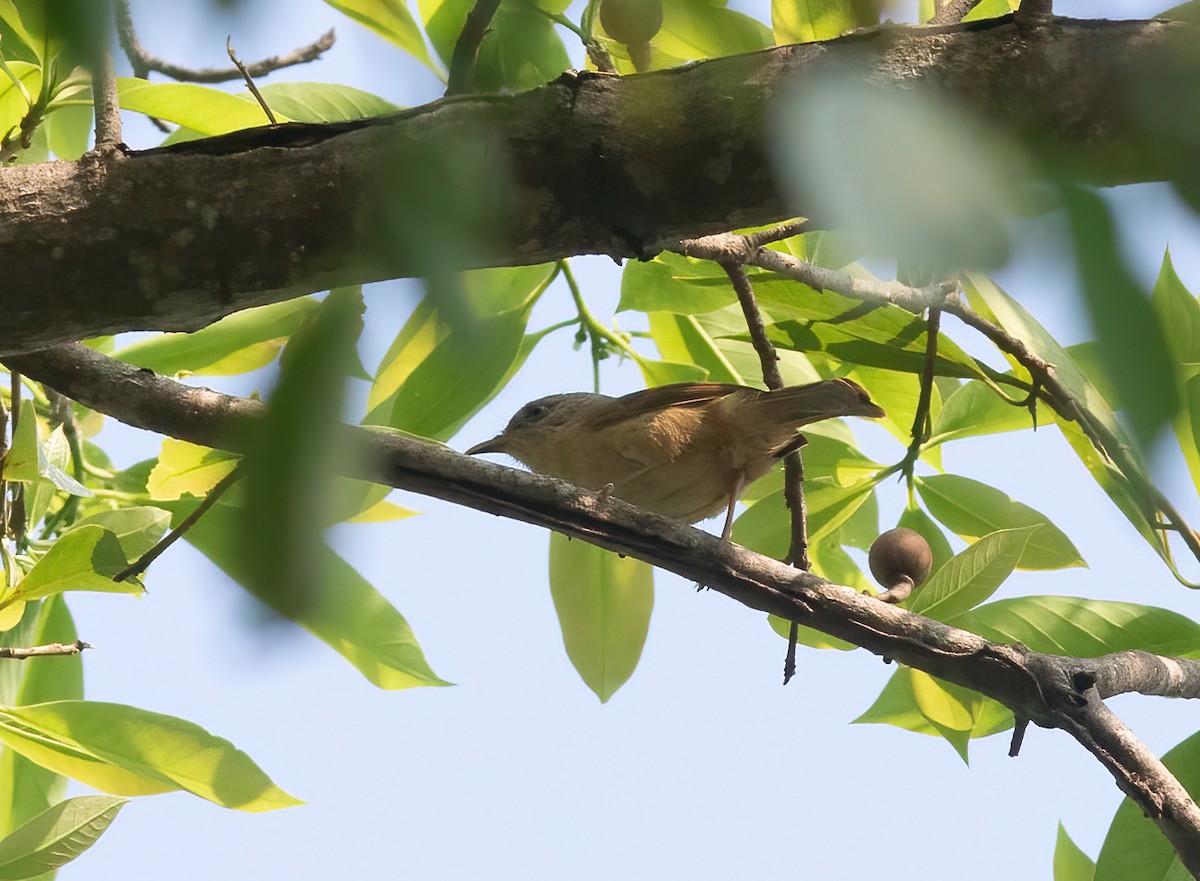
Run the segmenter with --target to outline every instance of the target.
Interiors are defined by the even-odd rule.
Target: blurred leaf
[[[259,85],[259,89],[274,112],[284,114],[295,121],[314,123],[362,119],[395,113],[403,108],[375,95],[346,85],[320,82],[288,82]]]
[[[558,533],[551,533],[549,560],[550,586],[567,653],[580,676],[604,703],[632,676],[642,652],[653,606],[653,569],[644,562],[618,555],[582,541],[573,541]]]
[[[250,128],[266,126],[270,123],[258,102],[210,87],[189,83],[152,83],[136,78],[117,77],[118,91],[121,108],[184,126],[209,136]],[[286,115],[276,112],[277,122],[282,123],[292,121]]]
[[[772,33],[765,25],[748,15],[725,8],[725,0],[663,0],[663,26],[651,42],[656,52],[654,67],[674,66],[684,61],[742,54],[775,45]]]
[[[1142,809],[1128,798],[1124,798],[1119,806],[1103,843],[1095,865],[1094,881],[1182,881],[1190,875],[1169,842],[1155,824],[1147,821]],[[1188,792],[1200,792],[1200,732],[1185,739],[1162,756],[1162,762]]]
[[[1181,449],[1195,485],[1200,489],[1200,306],[1176,274],[1168,251],[1164,255],[1160,272],[1153,292],[1152,301],[1166,335],[1168,350],[1175,366],[1176,381],[1182,397],[1182,405],[1175,417],[1175,429]]]
[[[19,125],[30,109],[26,94],[35,101],[42,87],[42,70],[38,65],[16,60],[9,60],[5,62],[10,72],[24,87],[24,91],[14,83],[8,74],[0,70],[0,138]]]
[[[920,508],[906,507],[897,522],[897,526],[911,529],[922,535],[930,545],[933,555],[933,564],[930,572],[935,572],[955,555],[944,534],[933,519]]]
[[[1060,821],[1058,828],[1053,864],[1053,881],[1094,881],[1095,863],[1073,842]]]
[[[54,543],[4,599],[2,604],[43,598],[69,590],[123,593],[142,593],[142,587],[133,580],[115,582],[111,577],[122,570],[128,562],[122,550],[120,541],[111,531],[96,525],[85,525],[66,533]]]
[[[13,45],[12,37],[16,37],[33,55],[32,60],[41,58],[46,35],[45,4],[41,2],[22,2],[19,7],[14,0],[0,0],[0,21],[3,25],[5,58],[10,58],[17,47]]]
[[[950,618],[948,622],[999,643],[1021,643],[1035,651],[1079,657],[1097,657],[1108,653],[1136,649],[1172,657],[1200,657],[1200,624],[1182,615],[1157,607],[1062,596],[1031,596],[998,600]]]
[[[926,583],[916,590],[906,605],[912,612],[945,621],[987,600],[1014,570],[1038,525],[993,532],[958,554],[935,572]]]
[[[372,683],[383,689],[396,690],[419,686],[448,685],[430,669],[407,621],[377,590],[340,556],[322,545],[317,564],[321,587],[311,607],[300,610],[294,621],[315,635],[344,657]],[[253,593],[237,532],[241,519],[239,513],[229,505],[217,503],[186,533],[185,538],[231,578]],[[194,509],[194,502],[166,504],[173,511],[175,525]],[[268,604],[277,598],[274,592],[256,597]],[[276,608],[283,615],[286,608]]]
[[[0,741],[39,764],[91,786],[116,795],[145,795],[183,789],[222,806],[252,812],[280,809],[301,803],[276,787],[248,757],[226,741],[185,720],[119,704],[69,700],[0,709]]]
[[[187,494],[200,498],[204,496],[237,465],[239,458],[232,454],[168,437],[164,439],[160,454],[149,475],[145,489],[152,500],[169,500],[178,499]]]
[[[105,796],[80,796],[54,805],[26,823],[0,842],[0,881],[19,881],[54,871],[90,848],[111,823],[128,799]]]
[[[705,369],[689,363],[681,363],[638,358],[637,363],[641,371],[646,384],[650,387],[682,382],[702,381],[706,379],[708,374]]]
[[[3,478],[7,481],[33,482],[39,479],[44,469],[44,457],[38,441],[37,419],[31,404],[27,401],[21,412],[21,417],[13,430],[12,443],[3,460]]]
[[[285,342],[305,320],[320,309],[321,303],[310,296],[235,312],[197,331],[189,333],[163,333],[139,340],[117,351],[114,357],[127,363],[169,376],[185,373],[201,375],[232,375],[257,369],[273,361]]]
[[[319,567],[324,531],[332,510],[337,456],[346,454],[340,443],[347,377],[357,360],[356,345],[363,326],[363,304],[361,287],[333,289],[310,324],[290,340],[282,356],[279,380],[270,396],[266,414],[257,425],[243,460],[242,522],[239,530],[248,588],[272,607],[293,618],[312,603],[319,590]]]
[[[1032,419],[1027,409],[1008,402],[984,382],[969,381],[964,383],[945,401],[933,421],[933,430],[928,445],[933,446],[952,440],[1032,428]]]
[[[427,294],[413,312],[380,364],[368,401],[368,424],[393,426],[426,437],[445,441],[506,382],[511,364],[520,357],[530,311],[556,273],[553,264],[517,268],[500,268],[467,273],[462,276],[463,294],[457,303]]]
[[[53,107],[42,124],[47,128],[48,146],[57,158],[68,161],[78,160],[88,148],[92,126],[92,109],[88,106],[71,106]]]
[[[551,20],[531,3],[514,0],[502,0],[478,49],[474,83],[479,91],[524,90],[548,83],[570,66],[569,58]],[[456,43],[475,0],[420,0],[419,7],[430,41],[445,65],[449,68]]]
[[[1063,194],[1075,241],[1077,263],[1091,323],[1097,334],[1100,353],[1109,376],[1128,414],[1131,427],[1143,445],[1148,445],[1166,422],[1174,417],[1178,401],[1172,363],[1162,325],[1126,265],[1108,207],[1098,194],[1075,187],[1064,187]]]
[[[66,779],[30,761],[12,750],[0,746],[0,837],[48,808],[53,803],[62,799],[66,791]],[[83,695],[82,660],[78,654],[56,658],[54,664],[10,664],[0,667],[0,705],[19,705],[65,699],[80,699]],[[23,618],[17,626],[0,635],[0,644],[8,646],[29,646],[58,642],[67,644],[79,638],[63,597],[59,595],[45,600],[26,604]]]
[[[1042,514],[990,486],[968,478],[948,474],[915,478],[922,499],[931,514],[962,538],[972,541],[999,530],[1028,526],[1040,526],[1027,544],[1018,564],[1018,568],[1032,570],[1087,566],[1078,551],[1065,534]]]
[[[661,356],[668,361],[687,361],[705,370],[707,381],[739,384],[744,384],[743,379],[712,339],[692,316],[674,314],[667,312],[652,312],[648,314],[650,331]]]
[[[161,508],[146,506],[133,506],[93,513],[78,520],[72,525],[72,531],[91,525],[98,526],[115,534],[125,557],[133,561],[151,549],[170,527],[171,513]]]
[[[436,71],[425,45],[420,29],[410,13],[404,0],[325,0],[332,6],[387,40],[398,46]]]
[[[850,0],[772,0],[771,11],[775,42],[780,45],[833,39],[857,28],[879,24],[879,4]]]
[[[1018,210],[1016,182],[1025,179],[1024,158],[1013,144],[967,108],[913,89],[871,87],[857,71],[844,71],[840,76],[808,77],[775,105],[771,153],[785,196],[794,211],[834,218],[832,224],[852,234],[870,255],[902,259],[921,258],[931,278],[943,278],[959,269],[1001,266],[1009,252],[1008,224]]]

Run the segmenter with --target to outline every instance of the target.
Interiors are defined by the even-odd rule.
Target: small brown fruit
[[[913,588],[923,583],[929,576],[933,561],[932,551],[927,541],[916,531],[901,526],[883,533],[875,540],[870,548],[868,562],[872,575],[887,591],[879,597],[885,601],[897,602],[905,598]]]
[[[602,0],[600,7],[600,21],[605,32],[616,41],[632,46],[646,44],[656,35],[662,26],[663,10],[661,0]]]

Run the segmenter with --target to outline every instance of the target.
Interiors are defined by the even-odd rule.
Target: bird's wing
[[[703,382],[687,382],[660,386],[632,393],[617,399],[621,406],[612,408],[597,419],[592,426],[596,429],[601,429],[631,418],[641,417],[668,407],[698,405],[743,389],[741,385]]]

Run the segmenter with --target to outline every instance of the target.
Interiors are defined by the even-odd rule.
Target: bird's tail
[[[792,423],[796,428],[825,419],[846,416],[858,416],[870,418],[880,418],[886,415],[884,410],[871,400],[866,390],[856,383],[847,379],[837,378],[763,393],[758,401],[770,408],[779,421]]]

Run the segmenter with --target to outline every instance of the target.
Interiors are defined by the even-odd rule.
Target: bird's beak
[[[507,452],[505,444],[506,436],[501,434],[475,445],[465,451],[465,455],[474,455],[484,453],[500,453]]]

